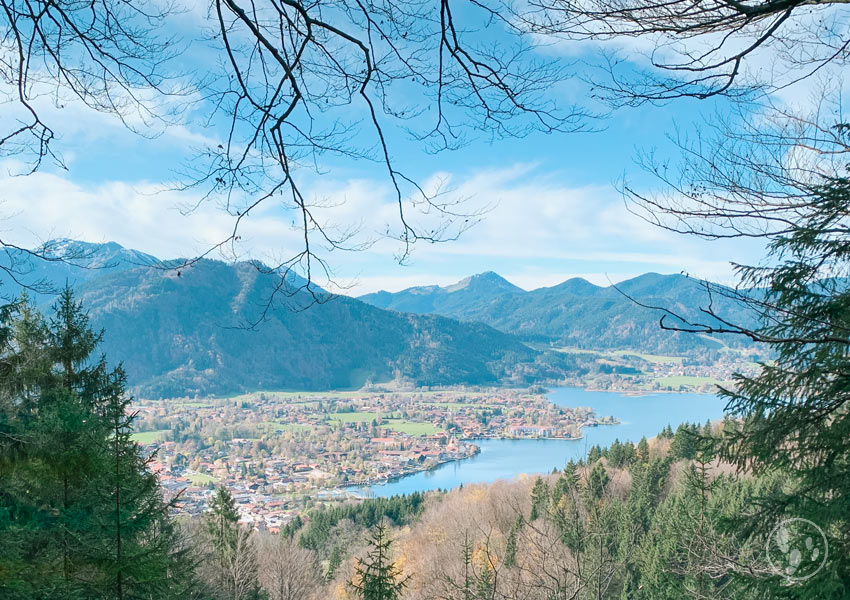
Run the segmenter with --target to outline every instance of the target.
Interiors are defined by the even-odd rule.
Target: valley
[[[257,262],[227,263],[206,258],[178,271],[171,267],[179,262],[160,259],[113,243],[95,244],[66,240],[59,245],[67,251],[86,256],[86,268],[64,263],[29,263],[28,280],[42,283],[36,302],[47,309],[66,282],[78,292],[96,328],[104,330],[103,350],[112,364],[124,364],[132,391],[142,398],[217,397],[267,389],[313,390],[354,389],[385,381],[402,387],[495,386],[522,388],[534,385],[574,385],[602,390],[645,391],[712,391],[715,384],[728,382],[734,372],[751,372],[764,351],[735,339],[666,331],[658,327],[659,312],[634,303],[665,307],[691,317],[708,301],[703,282],[680,275],[645,274],[614,286],[600,287],[575,277],[555,286],[526,291],[492,272],[473,275],[449,287],[423,286],[392,293],[380,292],[356,298],[330,295],[320,289],[321,303],[301,287],[305,282],[293,274],[282,282]],[[733,320],[747,322],[745,311],[734,302],[720,297],[715,303]],[[0,288],[9,298],[21,291],[21,284],[0,272]],[[272,293],[283,282],[285,294]]]
[[[135,405],[137,430],[134,439],[156,453],[151,466],[164,488],[175,494],[182,491],[179,514],[197,515],[204,511],[211,489],[221,484],[251,497],[242,517],[273,529],[302,513],[330,501],[347,499],[356,495],[345,488],[383,483],[475,456],[483,440],[531,439],[580,440],[584,428],[618,422],[611,415],[598,415],[590,408],[555,405],[537,391],[495,388],[444,389],[440,390],[333,392],[309,393],[268,392],[205,400],[142,400]]]
[[[213,490],[224,487],[232,491],[242,522],[273,533],[316,511],[368,497],[424,492],[560,469],[567,461],[584,459],[592,444],[632,443],[657,434],[664,426],[722,418],[722,407],[713,395],[718,385],[730,386],[736,373],[753,374],[763,358],[754,347],[719,338],[680,333],[658,338],[657,313],[637,305],[623,293],[685,312],[700,305],[700,285],[683,276],[646,274],[612,289],[573,279],[551,288],[524,291],[494,273],[477,274],[445,288],[431,286],[356,298],[329,295],[316,305],[295,276],[284,282],[291,293],[272,303],[258,327],[249,325],[279,282],[256,263],[202,260],[177,272],[167,262],[114,244],[94,245],[70,241],[64,244],[99,260],[95,269],[79,269],[65,264],[35,272],[56,290],[66,282],[77,290],[94,326],[103,329],[102,347],[112,364],[122,364],[136,397],[133,440],[141,447],[167,496],[179,498],[174,513],[197,518],[207,511]],[[39,305],[49,306],[54,296],[47,292],[35,295]]]
[[[646,303],[690,311],[701,302],[699,283],[682,276],[647,274],[622,283],[617,289],[599,287],[575,278],[550,288],[525,291],[492,272],[472,276],[448,287],[428,286],[355,298],[331,295],[305,312],[298,308],[313,301],[294,276],[285,282],[292,292],[272,304],[259,327],[249,326],[278,281],[255,263],[202,260],[177,272],[166,261],[114,244],[88,244],[67,240],[61,246],[96,261],[92,269],[65,264],[33,266],[33,273],[49,287],[35,299],[44,307],[53,302],[49,286],[74,285],[95,327],[104,329],[102,345],[112,364],[121,363],[137,396],[133,438],[151,457],[151,467],[169,495],[181,494],[177,513],[197,516],[206,509],[211,489],[224,485],[237,494],[243,519],[273,530],[312,509],[368,495],[422,491],[561,467],[567,457],[582,458],[591,440],[613,441],[599,431],[633,441],[655,434],[669,422],[654,421],[637,434],[628,430],[636,405],[669,417],[673,427],[688,419],[719,418],[720,411],[702,409],[719,384],[729,386],[735,373],[752,374],[763,357],[750,345],[683,333],[657,338],[657,313],[636,305],[625,292]],[[543,388],[585,389],[587,395],[564,402]],[[596,404],[608,392],[628,401],[608,407]],[[679,414],[667,406],[676,398],[696,410]],[[660,408],[651,408],[654,396],[638,396],[667,391]],[[6,290],[14,290],[16,281],[4,281]]]
[[[734,387],[734,374],[752,375],[758,371],[761,357],[753,348],[734,348],[726,347],[706,352],[681,355],[658,355],[625,350],[590,350],[573,347],[544,346],[531,344],[532,347],[579,357],[585,361],[590,361],[593,367],[573,381],[574,385],[591,390],[641,393],[654,392],[691,392],[707,394],[714,394],[718,386],[729,388]]]
[[[0,168],[0,600],[850,600],[850,126],[843,70],[850,59],[849,2],[532,0],[310,2],[259,0],[0,0]]]

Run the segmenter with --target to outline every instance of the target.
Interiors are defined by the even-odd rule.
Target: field
[[[381,426],[402,433],[415,436],[435,434],[440,429],[428,423],[420,423],[398,418],[383,418]],[[352,412],[350,413],[336,413],[329,415],[330,420],[345,423],[352,423],[365,422],[369,423],[379,417],[379,413],[373,412]]]
[[[581,354],[604,355],[604,351],[591,350],[574,347],[564,347],[552,348],[545,344],[529,344],[532,348],[543,351],[547,350],[551,350],[556,352],[572,354]]]
[[[655,378],[653,381],[664,388],[669,387],[677,390],[683,386],[699,386],[709,384],[721,384],[722,382],[712,377],[692,376],[668,376]]]
[[[421,423],[400,419],[385,419],[382,426],[395,431],[413,436],[430,435],[441,430],[430,423]]]
[[[131,435],[132,440],[142,445],[150,444],[160,440],[169,430],[160,430],[156,431],[138,432]]]
[[[262,394],[268,397],[284,400],[292,404],[303,404],[314,403],[319,399],[327,398],[332,399],[346,399],[361,398],[381,394],[391,394],[409,397],[420,397],[424,399],[444,395],[447,390],[443,389],[400,391],[388,389],[384,391],[345,390],[310,391],[260,391],[227,397],[217,398],[218,402],[224,401],[235,402],[250,401]],[[213,401],[205,402],[180,402],[185,406],[212,406]],[[452,388],[448,391],[460,391]]]
[[[572,354],[578,354],[595,355],[600,357],[615,360],[631,357],[637,357],[647,362],[655,364],[680,364],[685,358],[677,356],[650,354],[627,350],[606,351],[602,350],[590,350],[573,347],[552,348],[557,352]]]
[[[681,364],[684,358],[680,356],[673,356],[649,354],[623,350],[619,350],[609,353],[605,353],[615,356],[636,356],[648,362],[656,364]]]
[[[211,483],[217,483],[218,479],[209,475],[202,473],[192,472],[194,473],[187,473],[186,476],[192,483],[194,485],[201,486],[205,486]]]
[[[265,422],[260,425],[276,431],[306,431],[312,429],[311,425],[296,423]]]
[[[345,412],[343,413],[334,413],[328,416],[332,420],[346,423],[363,422],[370,422],[380,416],[375,412]]]
[[[221,399],[235,402],[250,401],[261,394],[267,396],[298,403],[297,401],[309,402],[313,401],[317,398],[358,398],[367,395],[363,392],[358,390],[343,390],[339,391],[260,391],[223,398]]]
[[[457,403],[453,402],[437,402],[433,403],[424,403],[427,405],[433,405],[445,408],[488,408],[491,404],[483,403],[471,403],[461,402]]]

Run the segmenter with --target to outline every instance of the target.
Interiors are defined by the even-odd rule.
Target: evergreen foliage
[[[813,597],[847,597],[850,593],[850,374],[847,369],[850,340],[850,249],[848,242],[846,216],[850,210],[850,179],[833,177],[805,187],[796,220],[771,240],[768,266],[738,267],[742,285],[763,290],[763,296],[749,305],[759,313],[762,327],[754,331],[739,328],[739,332],[770,345],[775,355],[773,361],[764,363],[756,376],[737,375],[734,389],[723,389],[720,394],[728,400],[730,413],[744,421],[740,427],[733,420],[724,424],[724,438],[717,446],[722,456],[745,470],[764,475],[789,474],[792,482],[759,501],[752,511],[737,521],[740,528],[766,535],[782,518],[801,517],[811,520],[825,531],[829,545],[828,564],[806,584],[806,593]],[[778,575],[772,579],[769,591],[774,597],[793,597],[797,590]],[[847,128],[843,124],[835,129],[840,139],[846,140]]]
[[[4,598],[168,598],[182,595],[191,583],[191,571],[156,479],[148,468],[149,460],[129,438],[135,414],[129,411],[130,400],[125,394],[125,376],[121,368],[108,369],[104,358],[93,355],[103,336],[90,328],[88,316],[67,287],[55,303],[50,319],[45,319],[24,295],[16,305],[4,307],[0,337],[0,542],[0,595]]]
[[[424,494],[416,492],[408,495],[368,499],[363,501],[311,512],[308,525],[299,535],[299,544],[320,554],[327,547],[333,527],[343,520],[349,520],[363,529],[374,527],[386,520],[396,526],[402,526],[412,521],[424,508]]]
[[[258,575],[258,561],[255,536],[252,530],[239,525],[239,515],[236,503],[228,489],[221,485],[216,490],[209,503],[208,510],[203,519],[203,538],[202,555],[200,569],[209,594],[222,600],[256,600],[261,596]]]
[[[565,578],[555,581],[541,580],[549,586],[546,592],[535,589],[530,597],[570,597],[580,599],[679,600],[684,598],[752,600],[772,597],[746,575],[757,572],[762,579],[772,574],[764,568],[764,538],[737,526],[741,515],[751,511],[758,499],[776,494],[788,482],[787,476],[777,474],[752,478],[713,474],[713,456],[698,449],[693,460],[683,462],[669,453],[662,457],[633,461],[622,468],[628,473],[626,489],[615,486],[619,475],[601,461],[588,465],[569,463],[551,486],[539,480],[531,487],[530,503],[539,507],[537,517],[556,529],[561,544],[569,551],[562,566]],[[511,538],[522,529],[520,521],[507,532],[506,554],[514,554],[503,562],[498,578],[512,582],[510,572],[522,547],[512,548]],[[544,524],[528,522],[539,532],[545,530]],[[549,560],[562,560],[556,551]],[[610,455],[610,447],[600,452]]]
[[[223,555],[234,548],[237,537],[239,515],[234,498],[225,486],[220,486],[216,490],[209,504],[209,511],[205,517],[205,530],[215,552],[219,555]]]
[[[402,578],[400,573],[391,559],[391,550],[392,542],[388,535],[387,528],[383,521],[377,524],[373,529],[369,539],[369,550],[364,558],[358,559],[355,569],[355,577],[351,585],[362,600],[398,600],[407,585],[407,578]]]

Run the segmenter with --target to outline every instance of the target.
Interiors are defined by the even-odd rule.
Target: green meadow
[[[159,430],[155,431],[139,432],[131,434],[132,440],[140,444],[145,445],[160,441],[169,430]]]

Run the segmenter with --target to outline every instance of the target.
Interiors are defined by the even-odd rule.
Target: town
[[[617,423],[612,416],[597,417],[590,408],[561,408],[548,401],[541,390],[463,389],[439,390],[303,393],[258,393],[220,399],[178,399],[138,401],[135,407],[136,441],[151,451],[151,469],[157,473],[164,488],[173,495],[179,494],[178,514],[195,515],[204,512],[209,495],[217,484],[229,487],[238,501],[243,522],[274,532],[306,510],[357,496],[353,487],[383,482],[477,454],[476,438],[581,438],[581,427]]]

